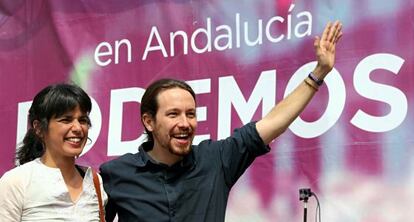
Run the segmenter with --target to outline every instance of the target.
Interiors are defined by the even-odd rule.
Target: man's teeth
[[[188,134],[178,134],[174,136],[180,138],[184,138],[188,137]]]

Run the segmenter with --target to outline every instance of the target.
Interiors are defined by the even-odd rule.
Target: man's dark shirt
[[[269,147],[265,145],[258,134],[254,123],[250,123],[236,130],[232,136],[224,140],[217,141],[205,140],[197,146],[192,146],[192,152],[181,161],[170,167],[153,161],[146,152],[151,148],[147,142],[141,145],[137,154],[126,154],[102,165],[100,170],[104,183],[104,188],[110,198],[106,208],[107,221],[112,221],[116,213],[120,222],[126,221],[141,222],[157,222],[172,221],[183,222],[192,221],[196,222],[205,221],[217,222],[224,221],[226,207],[230,189],[256,157],[270,151]]]

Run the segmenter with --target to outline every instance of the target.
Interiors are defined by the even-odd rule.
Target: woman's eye
[[[68,123],[72,120],[69,119],[67,118],[63,118],[59,120],[59,122]]]
[[[80,118],[79,123],[84,124],[88,124],[88,120],[86,119],[81,119]]]

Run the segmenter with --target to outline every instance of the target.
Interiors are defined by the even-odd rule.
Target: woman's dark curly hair
[[[40,91],[34,98],[28,114],[28,130],[17,152],[16,158],[21,165],[42,156],[45,153],[44,142],[39,134],[47,132],[50,119],[62,116],[64,114],[75,109],[78,105],[82,112],[89,114],[92,108],[91,99],[83,89],[76,85],[63,83],[50,85]],[[35,120],[39,123],[35,130],[34,126]],[[88,123],[90,126],[90,121],[88,116]]]

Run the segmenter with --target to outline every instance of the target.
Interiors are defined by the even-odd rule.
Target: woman
[[[20,166],[6,172],[0,180],[0,220],[11,221],[99,221],[99,206],[96,191],[94,186],[92,169],[75,165],[75,160],[81,153],[88,139],[88,131],[91,126],[89,116],[92,107],[90,98],[80,87],[68,84],[57,84],[46,87],[36,95],[29,111],[29,128],[18,151],[17,156]],[[102,190],[101,198],[106,202],[108,196],[104,193],[100,178],[98,187]]]

